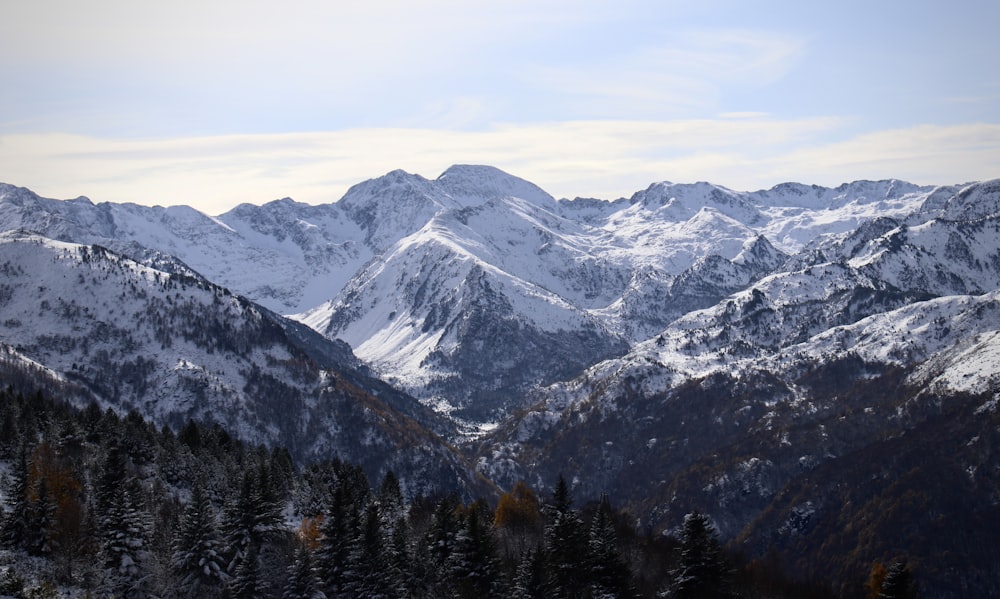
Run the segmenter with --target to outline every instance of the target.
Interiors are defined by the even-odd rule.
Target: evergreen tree
[[[31,510],[28,485],[29,469],[26,447],[22,449],[13,469],[7,493],[10,503],[10,511],[4,515],[2,527],[2,539],[3,545],[9,548],[26,547],[31,527]]]
[[[405,517],[400,516],[391,530],[383,575],[387,578],[387,582],[391,589],[396,589],[396,596],[408,596],[411,589],[415,585],[411,585],[411,576],[413,572],[411,561],[411,554],[408,541],[409,528]]]
[[[29,502],[28,511],[28,532],[25,542],[25,547],[29,554],[37,556],[51,556],[56,548],[57,531],[56,526],[56,506],[49,491],[48,481],[44,477],[37,480],[34,498]]]
[[[222,592],[228,579],[225,570],[225,563],[220,551],[216,528],[214,511],[201,485],[197,484],[192,492],[192,498],[186,509],[174,543],[171,564],[172,569],[178,578],[178,594],[183,597],[197,598],[215,596]]]
[[[377,501],[369,501],[365,509],[360,535],[349,556],[349,565],[345,587],[350,596],[363,597],[371,599],[386,599],[397,595],[398,589],[391,588],[389,579],[383,573],[387,554],[386,543]]]
[[[538,549],[529,549],[523,554],[512,581],[511,599],[547,599],[546,590],[547,586],[545,557],[543,549],[539,547]]]
[[[612,509],[606,495],[604,496],[592,521],[589,536],[589,555],[592,584],[592,596],[596,598],[618,598],[630,596],[630,574],[629,569],[618,548]]]
[[[391,469],[385,475],[379,489],[377,496],[383,523],[386,529],[391,531],[392,527],[405,515],[405,503],[401,488],[398,479]]]
[[[360,534],[359,509],[353,499],[353,493],[341,479],[336,486],[332,495],[330,505],[321,526],[321,543],[317,558],[318,571],[323,588],[328,596],[335,597],[343,593],[352,576],[351,563]]]
[[[235,599],[259,599],[263,596],[258,554],[255,548],[251,547],[240,562],[230,582],[230,598]]]
[[[268,479],[267,467],[262,464],[257,468],[245,471],[237,494],[226,506],[223,522],[223,534],[227,549],[226,556],[227,572],[231,577],[235,575],[241,563],[250,552],[260,555],[263,544],[272,539],[281,528],[280,501]]]
[[[671,589],[673,596],[680,598],[713,598],[730,596],[729,585],[731,570],[723,554],[714,530],[707,516],[698,512],[686,515],[681,535],[680,562],[679,568],[672,572]]]
[[[300,544],[296,552],[295,560],[288,570],[288,579],[283,591],[282,599],[320,599],[326,596],[320,590],[320,583],[317,577],[311,552],[305,544]]]
[[[475,503],[467,511],[463,525],[455,537],[454,550],[449,559],[450,576],[460,596],[470,598],[494,596],[498,588],[500,570],[495,541],[488,519],[488,512],[484,512],[482,505]]]
[[[275,478],[274,472],[267,462],[262,460],[258,466],[256,482],[251,499],[253,514],[253,538],[259,550],[261,544],[271,540],[283,530],[282,510],[283,506],[283,492],[281,482]]]
[[[550,597],[566,597],[573,598],[581,596],[587,585],[587,537],[581,517],[572,507],[573,500],[565,479],[561,475],[553,492],[553,501],[551,509],[551,523],[546,532],[546,542],[548,573],[548,588]]]
[[[458,500],[453,496],[448,496],[440,500],[436,506],[432,516],[430,528],[428,529],[425,541],[431,566],[441,578],[447,571],[447,567],[451,556],[455,549],[456,537],[459,530],[459,523],[456,512],[458,508]]]
[[[141,492],[135,479],[128,474],[126,455],[117,445],[109,449],[103,465],[96,492],[101,563],[104,573],[104,588],[111,594],[123,597],[140,596],[144,578],[143,562],[147,554],[146,545],[149,531],[148,518],[142,507]]]
[[[235,495],[229,498],[224,506],[221,529],[225,550],[226,571],[230,576],[234,575],[240,564],[249,552],[252,544],[252,536],[253,520],[251,507],[252,485],[252,479],[249,472],[244,472],[241,482]]]
[[[882,583],[878,599],[916,599],[918,596],[916,585],[906,564],[902,561],[897,561],[890,566]]]
[[[112,594],[122,597],[141,597],[145,577],[144,564],[147,554],[148,518],[140,504],[138,490],[132,485],[128,485],[122,491],[101,520],[101,553],[105,576],[105,586]]]

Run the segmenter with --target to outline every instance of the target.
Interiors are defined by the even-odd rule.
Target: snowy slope
[[[349,350],[201,278],[160,272],[102,248],[55,241],[34,234],[10,232],[0,235],[0,341],[17,356],[37,363],[77,388],[77,401],[92,401],[122,411],[136,409],[148,417],[178,429],[189,419],[218,423],[246,441],[285,445],[300,459],[340,456],[364,465],[373,478],[393,468],[401,478],[410,478],[415,493],[441,486],[471,491],[479,486],[465,462],[431,430],[447,433],[447,425],[411,399],[367,376]]]
[[[759,389],[773,388],[772,404],[786,397],[792,406],[785,413],[760,416],[779,419],[786,427],[802,411],[822,409],[810,400],[812,392],[801,389],[800,377],[827,365],[846,364],[839,385],[885,371],[913,371],[909,384],[940,392],[998,393],[996,336],[1000,328],[1000,210],[985,216],[981,206],[995,203],[1000,190],[986,183],[963,190],[946,203],[951,214],[970,214],[967,220],[948,220],[938,210],[922,212],[926,221],[907,226],[887,218],[840,236],[828,236],[813,245],[806,255],[785,262],[788,270],[778,270],[710,307],[686,313],[649,340],[636,345],[628,355],[593,366],[579,378],[538,391],[536,407],[503,425],[484,445],[490,454],[481,463],[489,474],[507,482],[509,476],[532,477],[520,465],[534,463],[541,472],[554,467],[544,455],[565,456],[573,451],[551,445],[552,436],[566,436],[565,443],[580,442],[570,431],[580,426],[582,435],[611,414],[645,409],[637,406],[705,381],[759,381]],[[739,418],[738,414],[715,413],[721,418]]]
[[[282,313],[290,314],[332,338],[344,339],[380,374],[445,410],[458,406],[479,413],[472,420],[491,419],[526,401],[531,388],[576,375],[592,363],[637,346],[689,312],[710,308],[773,273],[802,271],[813,266],[844,270],[847,283],[829,282],[829,293],[811,293],[809,302],[838,300],[824,311],[847,310],[848,317],[824,316],[814,325],[791,325],[798,337],[929,295],[982,292],[992,266],[984,252],[996,230],[988,206],[995,201],[994,182],[964,188],[920,187],[900,181],[860,181],[831,188],[788,183],[763,191],[741,192],[706,183],[655,183],[629,198],[608,202],[581,199],[557,201],[535,185],[489,166],[451,166],[435,180],[397,170],[354,186],[335,204],[308,206],[284,199],[258,207],[245,205],[214,218],[184,207],[160,208],[92,203],[84,198],[63,202],[41,199],[25,189],[0,186],[0,228],[34,230],[54,238],[104,245],[141,260],[151,260],[151,250],[172,255],[199,274]],[[507,399],[486,398],[480,411],[469,402],[493,394]],[[851,297],[860,291],[877,292],[874,298]],[[878,305],[858,311],[856,304],[873,301]],[[811,304],[801,300],[797,310],[808,313]],[[955,230],[950,222],[964,222],[966,229]]]

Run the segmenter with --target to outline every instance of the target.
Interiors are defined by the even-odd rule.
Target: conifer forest
[[[576,500],[562,476],[544,490],[519,483],[493,501],[452,495],[408,497],[393,473],[373,483],[359,466],[336,460],[297,466],[285,449],[246,445],[218,426],[189,422],[179,431],[153,425],[134,411],[124,416],[92,405],[80,410],[38,391],[28,395],[9,387],[0,393],[0,457],[11,466],[3,474],[2,551],[0,555],[0,596],[34,598],[63,596],[138,598],[142,597],[315,599],[321,597],[591,598],[632,597],[833,597],[833,580],[791,580],[776,560],[748,559],[721,544],[709,518],[700,512],[689,513],[669,536],[640,530],[605,497]],[[874,563],[870,578],[847,583],[861,597],[914,597],[917,590],[905,560],[890,564]]]

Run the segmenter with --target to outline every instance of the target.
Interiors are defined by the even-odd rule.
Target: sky
[[[535,183],[556,197],[626,197],[656,181],[709,182],[748,192],[789,181],[831,186],[859,179],[902,179],[921,184],[953,184],[1000,177],[1000,35],[1000,3],[994,0],[825,2],[621,0],[344,1],[314,0],[33,0],[1,3],[0,7],[0,181],[29,188],[46,197],[167,205],[186,204],[217,215],[242,202],[258,204],[285,197],[313,204],[336,201],[354,184],[398,168],[434,179],[451,164],[489,164]]]

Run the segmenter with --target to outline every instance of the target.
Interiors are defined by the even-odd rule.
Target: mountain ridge
[[[309,206],[285,199],[211,218],[187,207],[161,208],[46,200],[23,189],[0,185],[0,252],[43,248],[42,258],[0,263],[0,340],[8,362],[49,371],[68,385],[117,400],[136,397],[154,415],[173,398],[211,406],[238,431],[258,440],[286,440],[303,458],[355,448],[371,475],[400,467],[408,480],[459,486],[464,493],[508,489],[522,479],[540,490],[562,475],[579,498],[608,494],[647,531],[669,531],[691,510],[706,511],[725,538],[757,556],[769,550],[809,577],[833,567],[841,580],[863,580],[872,564],[905,553],[925,565],[926,585],[936,596],[957,596],[961,535],[915,515],[938,514],[989,533],[998,531],[997,407],[1000,397],[1000,180],[935,188],[896,181],[860,181],[831,188],[791,183],[756,192],[736,192],[717,185],[654,183],[625,200],[555,200],[531,184],[488,167],[454,167],[434,181],[398,170],[354,187],[345,205]],[[277,315],[312,302],[292,322]],[[973,574],[987,580],[989,558]],[[174,419],[209,413],[182,409]],[[893,544],[903,527],[906,546]]]

